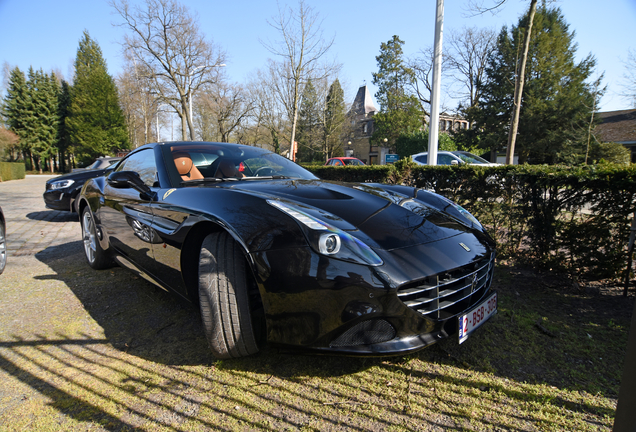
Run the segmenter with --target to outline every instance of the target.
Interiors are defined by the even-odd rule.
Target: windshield
[[[455,152],[451,152],[454,154],[462,160],[463,162],[471,164],[487,164],[491,163],[482,158],[473,154],[466,152],[457,151]]]
[[[202,181],[241,180],[255,180],[267,178],[317,179],[313,174],[284,157],[267,150],[253,146],[211,143],[195,143],[191,145],[175,145],[170,147],[171,156],[180,177],[183,182],[198,180]]]

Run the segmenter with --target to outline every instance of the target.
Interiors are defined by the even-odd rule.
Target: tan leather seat
[[[173,158],[178,171],[184,181],[199,179],[205,178],[194,164],[188,153],[183,151],[173,152]]]
[[[244,175],[238,171],[234,163],[227,159],[225,159],[220,161],[219,165],[215,174],[215,177],[220,178],[240,178]]]

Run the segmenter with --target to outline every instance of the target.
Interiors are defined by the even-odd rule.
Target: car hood
[[[47,180],[47,183],[63,180],[73,180],[77,181],[84,180],[91,178],[97,177],[104,174],[108,169],[97,169],[95,170],[84,170],[61,175]]]
[[[408,188],[409,194],[394,191],[381,184],[367,184],[343,183],[315,180],[298,180],[282,181],[239,182],[227,186],[233,189],[271,199],[279,199],[290,204],[299,206],[302,210],[338,228],[349,232],[366,242],[374,243],[378,247],[388,250],[428,243],[468,232],[477,232],[470,223],[440,209],[440,202],[447,207],[449,203],[439,196],[413,188]]]

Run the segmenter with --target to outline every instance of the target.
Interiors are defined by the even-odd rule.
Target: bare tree
[[[121,26],[131,31],[125,36],[123,44],[125,51],[131,53],[139,65],[149,72],[148,78],[152,80],[160,98],[171,106],[181,119],[182,139],[187,140],[187,129],[190,133],[190,139],[194,139],[194,129],[191,110],[193,93],[205,86],[218,81],[219,67],[223,65],[225,53],[208,41],[200,30],[197,19],[191,15],[188,9],[174,0],[146,0],[143,6],[131,7],[127,0],[110,0],[109,4],[116,10],[123,20]]]
[[[415,79],[413,82],[414,92],[417,96],[423,111],[426,115],[430,115],[430,108],[432,88],[432,75],[431,77],[433,66],[433,48],[430,46],[420,50],[417,57],[410,60],[408,66],[414,71]]]
[[[202,105],[202,110],[210,114],[210,120],[215,122],[215,129],[218,134],[219,141],[224,142],[229,142],[230,136],[247,118],[254,108],[254,103],[248,99],[245,91],[240,85],[234,84],[219,83],[208,90],[200,99],[199,105]]]
[[[134,148],[154,140],[159,140],[158,134],[153,134],[153,123],[157,118],[160,101],[158,92],[154,86],[154,80],[150,78],[153,74],[142,65],[138,65],[134,56],[125,55],[124,71],[116,78],[122,107],[126,120],[131,144]]]
[[[294,142],[302,87],[308,78],[321,79],[338,69],[338,65],[321,63],[322,59],[334,43],[334,39],[325,40],[322,32],[318,14],[302,0],[300,0],[297,9],[279,7],[279,15],[268,22],[280,35],[281,39],[275,43],[267,42],[261,42],[269,51],[282,59],[277,68],[289,82],[288,84],[281,83],[276,88],[280,99],[284,99],[292,129],[289,137],[290,149]]]
[[[263,136],[264,142],[272,144],[275,152],[279,153],[281,141],[289,141],[289,130],[291,130],[289,119],[289,106],[288,101],[294,99],[289,97],[292,87],[287,74],[281,74],[281,64],[269,59],[267,69],[259,70],[255,79],[250,85],[251,98],[254,102],[253,118],[256,122],[254,142],[260,142],[259,138]],[[261,135],[260,128],[265,128],[268,136]]]
[[[493,29],[482,29],[474,28],[463,28],[461,32],[450,32],[448,53],[445,64],[449,71],[461,85],[462,90],[458,93],[462,100],[467,101],[467,107],[473,107],[478,105],[481,95],[481,87],[485,77],[485,71],[488,60],[494,50],[496,34]]]
[[[531,36],[532,27],[537,5],[537,0],[531,0],[530,8],[528,14],[528,25],[525,31],[523,52],[520,60],[515,78],[515,89],[512,116],[508,139],[506,155],[506,164],[511,166],[514,162],[514,153],[519,121],[525,76],[525,72]]]
[[[513,106],[507,146],[506,160],[506,164],[513,164],[515,146],[519,120],[525,77],[525,72],[534,17],[536,12],[537,0],[530,0],[530,4],[528,14],[528,24],[524,34],[524,47],[517,68],[515,76],[515,89]],[[469,9],[479,14],[487,12],[495,13],[498,8],[505,4],[509,0],[491,0],[491,6],[484,6],[485,0],[469,0]]]
[[[627,59],[624,61],[625,67],[624,79],[622,96],[629,101],[633,108],[636,108],[636,49],[630,48],[628,51]]]

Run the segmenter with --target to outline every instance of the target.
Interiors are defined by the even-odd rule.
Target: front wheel
[[[199,298],[204,330],[214,356],[219,359],[236,358],[250,355],[255,353],[259,350],[252,324],[246,270],[245,260],[236,242],[226,232],[209,234],[203,241],[199,257]]]
[[[83,244],[86,258],[89,265],[94,269],[99,270],[111,267],[112,263],[101,246],[97,237],[94,219],[89,207],[86,206],[83,211],[81,220],[82,236]]]

